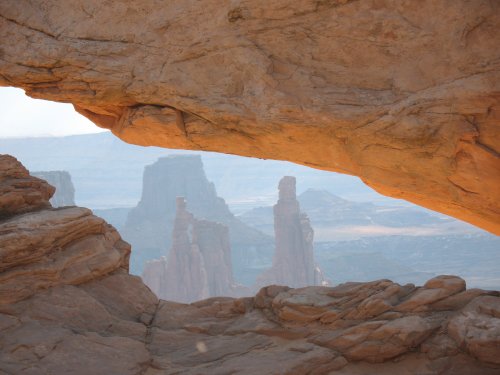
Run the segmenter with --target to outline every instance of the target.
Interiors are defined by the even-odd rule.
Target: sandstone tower
[[[285,285],[291,287],[301,287],[313,285],[322,285],[324,280],[320,270],[315,264],[314,260],[313,243],[314,233],[307,215],[301,212],[299,203],[296,196],[296,177],[286,176],[279,181],[279,199],[274,209],[275,251],[272,268],[263,273],[259,278],[257,284],[261,286],[272,284]]]
[[[215,296],[235,296],[245,288],[235,285],[233,278],[229,237],[229,230],[225,225],[207,220],[195,218],[186,208],[186,200],[179,196],[176,200],[176,213],[172,235],[172,245],[168,256],[146,263],[143,275],[144,282],[161,298],[174,301],[187,303]]]

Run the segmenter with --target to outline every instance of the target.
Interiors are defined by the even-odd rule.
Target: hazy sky
[[[58,103],[44,100],[33,99],[25,95],[23,89],[0,87],[0,138],[14,137],[62,136],[76,134],[95,133],[105,130],[98,127],[81,115],[76,112],[71,104]]]

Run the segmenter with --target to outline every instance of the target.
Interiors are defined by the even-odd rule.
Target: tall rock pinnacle
[[[234,284],[231,259],[231,249],[229,241],[229,230],[225,225],[210,221],[195,218],[186,208],[186,200],[182,197],[176,197],[176,213],[172,235],[172,245],[168,257],[146,263],[143,278],[145,282],[160,298],[187,303],[215,296],[235,296],[240,294],[245,288]]]
[[[315,266],[314,260],[313,245],[314,232],[306,214],[301,212],[299,203],[296,197],[296,177],[286,176],[279,181],[279,200],[274,207],[275,251],[272,268],[259,277],[257,284],[261,285],[272,284],[278,284],[293,287],[302,287],[312,285],[321,285],[323,281],[319,268]]]

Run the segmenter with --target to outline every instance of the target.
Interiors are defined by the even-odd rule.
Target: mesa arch
[[[32,97],[73,103],[77,111],[129,143],[216,151],[256,157],[287,160],[317,168],[355,175],[377,190],[459,218],[500,235],[500,61],[500,2],[493,0],[418,1],[382,0],[305,0],[292,5],[286,0],[236,0],[184,1],[130,0],[112,3],[83,0],[53,1],[5,0],[0,3],[0,85],[21,87]]]

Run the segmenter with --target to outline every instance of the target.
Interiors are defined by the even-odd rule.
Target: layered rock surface
[[[176,214],[172,236],[172,246],[167,257],[146,263],[142,278],[145,282],[158,297],[177,302],[189,303],[211,297],[222,296],[240,296],[245,293],[244,287],[236,285],[233,279],[230,244],[228,228],[219,223],[197,219],[186,209],[186,200],[182,197],[178,197],[176,201]],[[247,289],[246,294],[250,293]]]
[[[231,213],[224,200],[218,197],[214,186],[207,178],[204,172],[201,157],[197,155],[181,155],[161,158],[155,163],[144,169],[142,197],[137,206],[129,212],[126,223],[122,231],[123,237],[131,243],[133,250],[132,271],[141,273],[144,262],[167,255],[172,244],[171,235],[173,230],[176,210],[176,197],[184,197],[189,202],[190,210],[197,218],[220,222],[228,227],[231,245],[232,249],[237,257],[252,249],[264,252],[272,251],[272,238],[244,224]]]
[[[55,189],[43,180],[30,176],[27,170],[13,157],[6,155],[0,155],[0,186],[2,190],[0,197],[1,210],[0,233],[0,303],[7,304],[29,297],[40,290],[59,285],[76,285],[105,275],[121,268],[128,271],[128,259],[131,247],[121,239],[117,231],[100,218],[93,216],[89,209],[75,207],[52,209],[49,200]]]
[[[8,374],[68,373],[81,374],[251,374],[412,374],[495,375],[499,372],[498,350],[500,298],[498,293],[475,290],[454,292],[446,287],[439,290],[398,285],[386,280],[369,283],[348,283],[335,288],[315,287],[296,289],[275,286],[262,289],[256,297],[243,299],[215,298],[188,305],[159,300],[135,276],[118,273],[77,286],[57,286],[20,302],[1,307],[0,370]],[[397,307],[403,299],[428,290],[441,295],[441,299],[427,300],[418,313]]]
[[[31,175],[37,177],[46,181],[51,185],[55,187],[56,189],[55,193],[49,201],[53,207],[75,206],[75,190],[71,179],[71,175],[66,171],[40,171],[31,173]]]
[[[50,207],[49,198],[53,195],[55,190],[53,186],[49,185],[46,181],[30,176],[28,170],[21,165],[15,158],[9,155],[0,155],[0,219],[2,219],[18,214],[38,209]]]
[[[492,0],[425,1],[416,3],[397,0],[365,1],[346,0],[286,2],[282,0],[234,1],[213,0],[204,4],[202,11],[195,1],[125,1],[109,6],[99,1],[75,0],[65,2],[4,0],[0,5],[0,34],[1,40],[0,85],[22,87],[33,97],[72,103],[80,113],[130,143],[176,148],[209,150],[265,158],[288,160],[314,167],[356,175],[383,194],[401,198],[470,222],[495,233],[500,233],[499,179],[500,173],[500,52],[496,35],[500,33],[500,2]]]
[[[306,214],[301,212],[299,203],[296,196],[296,177],[286,176],[279,181],[279,199],[274,209],[275,252],[272,267],[257,278],[257,284],[261,286],[270,284],[287,285],[291,287],[301,287],[317,285],[322,285],[325,281],[319,268],[315,263],[314,258],[313,240],[314,232]]]
[[[0,164],[10,171],[8,179],[0,178],[0,186],[15,186],[15,193],[26,197],[38,192],[30,207],[23,198],[15,210],[9,204],[9,216],[0,219],[0,275],[2,288],[0,296],[0,372],[7,374],[121,374],[290,374],[411,374],[496,375],[500,370],[498,348],[500,344],[500,292],[466,289],[464,280],[453,276],[442,276],[429,280],[423,287],[417,288],[410,284],[402,286],[387,280],[364,283],[347,283],[334,287],[312,287],[293,289],[283,286],[267,286],[252,298],[213,298],[187,305],[160,300],[137,277],[127,274],[129,247],[110,226],[81,208],[50,209],[48,203],[52,190],[40,180],[26,175],[26,170],[11,157],[0,156]],[[50,216],[49,227],[37,221],[39,215]],[[33,233],[26,237],[26,227]]]

